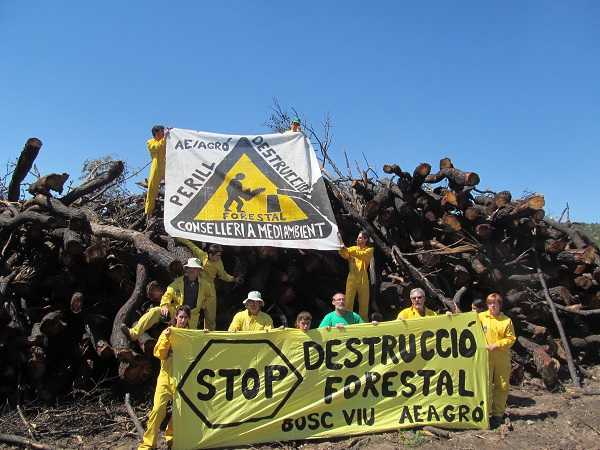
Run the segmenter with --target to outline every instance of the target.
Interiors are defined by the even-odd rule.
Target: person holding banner
[[[299,118],[298,117],[294,117],[291,122],[291,126],[290,127],[289,132],[295,132],[293,133],[300,132],[301,132],[301,122]]]
[[[356,241],[357,246],[345,247],[340,235],[338,235],[342,248],[338,251],[344,259],[348,260],[349,272],[347,279],[345,297],[347,310],[353,311],[355,297],[358,295],[359,307],[359,313],[364,322],[368,320],[369,300],[369,293],[370,287],[368,273],[369,265],[373,257],[374,248],[367,245],[369,241],[369,236],[367,232],[363,230],[358,235]]]
[[[312,315],[307,311],[301,311],[297,316],[295,322],[295,328],[299,329],[303,331],[308,331],[310,328],[312,320]]]
[[[273,328],[273,322],[271,317],[267,314],[261,311],[264,304],[261,293],[258,291],[251,291],[243,302],[246,308],[245,310],[237,313],[233,318],[228,330],[229,332],[246,331],[259,331],[268,330]]]
[[[397,320],[406,320],[430,316],[434,316],[437,314],[425,306],[425,293],[423,289],[419,288],[413,288],[410,292],[411,307],[406,308],[401,311],[400,312],[397,317]]]
[[[338,292],[332,297],[332,303],[335,309],[331,312],[324,316],[318,328],[325,328],[330,329],[331,327],[342,328],[349,325],[364,323],[361,316],[348,309],[346,306],[345,294]]]
[[[171,367],[172,363],[171,352],[171,345],[169,339],[171,332],[171,326],[162,332],[154,348],[154,355],[161,360],[161,366],[157,381],[153,402],[153,407],[148,417],[147,426],[142,442],[137,450],[147,450],[156,448],[160,426],[166,415],[168,402],[173,399],[174,387],[171,378]],[[185,305],[181,305],[177,307],[174,326],[178,328],[188,328],[191,312],[189,306]],[[165,439],[169,448],[172,442],[173,436],[172,420],[169,420],[165,434]]]
[[[502,296],[497,293],[492,293],[485,298],[488,310],[479,314],[479,319],[482,325],[486,338],[489,355],[491,399],[492,426],[500,424],[504,415],[508,396],[511,367],[511,360],[510,349],[514,344],[516,340],[515,332],[511,319],[502,313]]]
[[[217,277],[226,282],[231,282],[240,283],[240,277],[235,277],[227,273],[225,269],[221,258],[223,250],[221,246],[217,244],[211,244],[206,252],[201,249],[191,241],[183,238],[175,238],[180,242],[187,246],[192,252],[195,257],[202,261],[203,265],[203,269],[200,276],[201,284],[200,303],[205,311],[204,322],[204,328],[210,330],[216,330],[216,321],[217,301],[215,283]]]
[[[145,203],[145,213],[148,217],[152,214],[155,208],[155,201],[159,191],[161,181],[163,180],[165,175],[166,153],[165,126],[161,125],[155,125],[151,130],[153,137],[147,141],[147,147],[152,159],[147,184],[147,191]]]

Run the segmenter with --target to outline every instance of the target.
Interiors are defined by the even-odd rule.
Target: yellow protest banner
[[[463,429],[488,427],[488,365],[485,337],[475,313],[357,325],[341,329],[316,329],[305,333],[299,330],[287,329],[256,333],[204,332],[174,328],[171,337],[173,356],[173,376],[176,387],[173,411],[174,449],[190,449],[229,446],[266,442],[318,438],[366,433],[428,425]]]

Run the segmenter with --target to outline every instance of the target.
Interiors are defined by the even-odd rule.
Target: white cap
[[[262,303],[264,303],[261,293],[258,291],[250,291],[248,294],[247,298],[243,301],[244,306],[248,300],[258,301]]]
[[[185,267],[190,268],[194,268],[203,269],[203,265],[200,259],[196,258],[189,258],[187,262],[184,266]]]

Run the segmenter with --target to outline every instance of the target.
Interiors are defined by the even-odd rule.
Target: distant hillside
[[[595,241],[596,245],[600,246],[600,224],[596,223],[589,224],[583,223],[574,223],[573,225],[577,228],[581,229],[584,232],[592,239]]]

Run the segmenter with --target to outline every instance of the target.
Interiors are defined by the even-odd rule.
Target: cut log
[[[76,221],[83,224],[87,222],[87,219],[85,215],[81,210],[68,207],[57,199],[42,194],[38,194],[27,202],[25,206],[34,204],[43,208],[52,214],[67,219]]]
[[[431,165],[427,163],[420,163],[415,169],[413,173],[411,184],[411,192],[415,192],[420,189],[422,185],[431,171]]]
[[[177,268],[181,268],[181,263],[174,258],[168,251],[153,242],[144,234],[138,231],[125,229],[109,225],[104,225],[91,223],[92,233],[98,237],[105,237],[133,243],[139,252],[165,271],[170,273],[177,270]]]
[[[577,303],[574,298],[569,289],[563,286],[554,286],[556,287],[549,288],[548,292],[553,302],[559,304],[567,306]],[[537,292],[538,297],[543,298],[544,296],[544,292],[545,291],[541,290]]]
[[[9,185],[7,197],[9,201],[15,202],[19,200],[20,196],[20,187],[22,182],[30,171],[37,156],[42,146],[42,141],[39,139],[34,137],[27,140],[18,160]]]
[[[27,223],[36,223],[44,227],[52,226],[57,220],[53,217],[46,214],[42,214],[32,211],[24,211],[11,218],[1,215],[0,216],[0,230],[11,230]]]
[[[123,174],[124,168],[124,163],[121,161],[114,161],[109,164],[107,171],[100,175],[95,177],[70,191],[64,196],[60,200],[63,204],[68,205],[72,204],[73,202],[82,197],[99,189],[100,188],[109,184]]]
[[[491,239],[492,235],[494,231],[494,227],[490,224],[486,223],[482,223],[482,224],[477,225],[475,229],[475,234],[476,234],[478,238],[485,241]]]
[[[111,360],[115,358],[115,354],[114,350],[107,341],[101,339],[97,341],[95,346],[95,350],[98,356],[103,360]]]
[[[125,324],[130,325],[133,321],[133,315],[140,306],[146,297],[145,292],[145,288],[148,281],[148,276],[146,267],[142,264],[138,264],[136,271],[136,280],[134,288],[129,298],[121,307],[116,314],[114,319],[110,342],[118,359],[120,359],[124,356],[121,354],[131,355],[130,342],[127,336],[125,336],[121,329],[121,324]]]
[[[471,172],[466,172],[453,168],[444,168],[437,173],[428,175],[425,179],[425,183],[436,183],[445,179],[447,179],[450,188],[456,191],[461,189],[465,186],[474,186],[478,184],[480,180],[478,174]]]
[[[547,347],[538,344],[520,335],[517,339],[518,339],[519,344],[531,354],[533,363],[537,373],[542,379],[547,389],[552,390],[556,388],[559,382],[558,375],[558,371],[560,367],[559,361],[548,354]]]
[[[81,255],[84,253],[85,247],[83,236],[78,232],[67,228],[64,230],[63,237],[63,250],[72,255]]]
[[[54,191],[60,193],[62,193],[64,186],[64,184],[69,177],[69,173],[56,174],[58,173],[52,173],[39,178],[33,183],[28,187],[28,192],[34,196],[38,194],[42,194],[46,196],[50,196],[51,195],[50,191]]]
[[[562,239],[547,239],[544,243],[544,249],[545,253],[555,255],[561,253],[565,248],[567,244],[567,241]]]
[[[556,257],[557,261],[564,264],[570,264],[574,265],[579,264],[592,264],[597,256],[595,248],[591,246],[586,247],[578,249],[568,249],[564,251],[559,253]]]
[[[590,289],[595,286],[596,283],[594,281],[591,275],[592,274],[587,273],[577,277],[573,280],[575,285],[579,288],[586,291]]]
[[[493,200],[493,202],[496,208],[502,208],[510,204],[512,200],[512,195],[510,191],[499,191],[495,196]]]
[[[50,337],[59,335],[65,331],[67,327],[66,323],[63,319],[63,315],[61,311],[54,311],[45,315],[42,319],[40,323],[40,331],[45,335]]]

